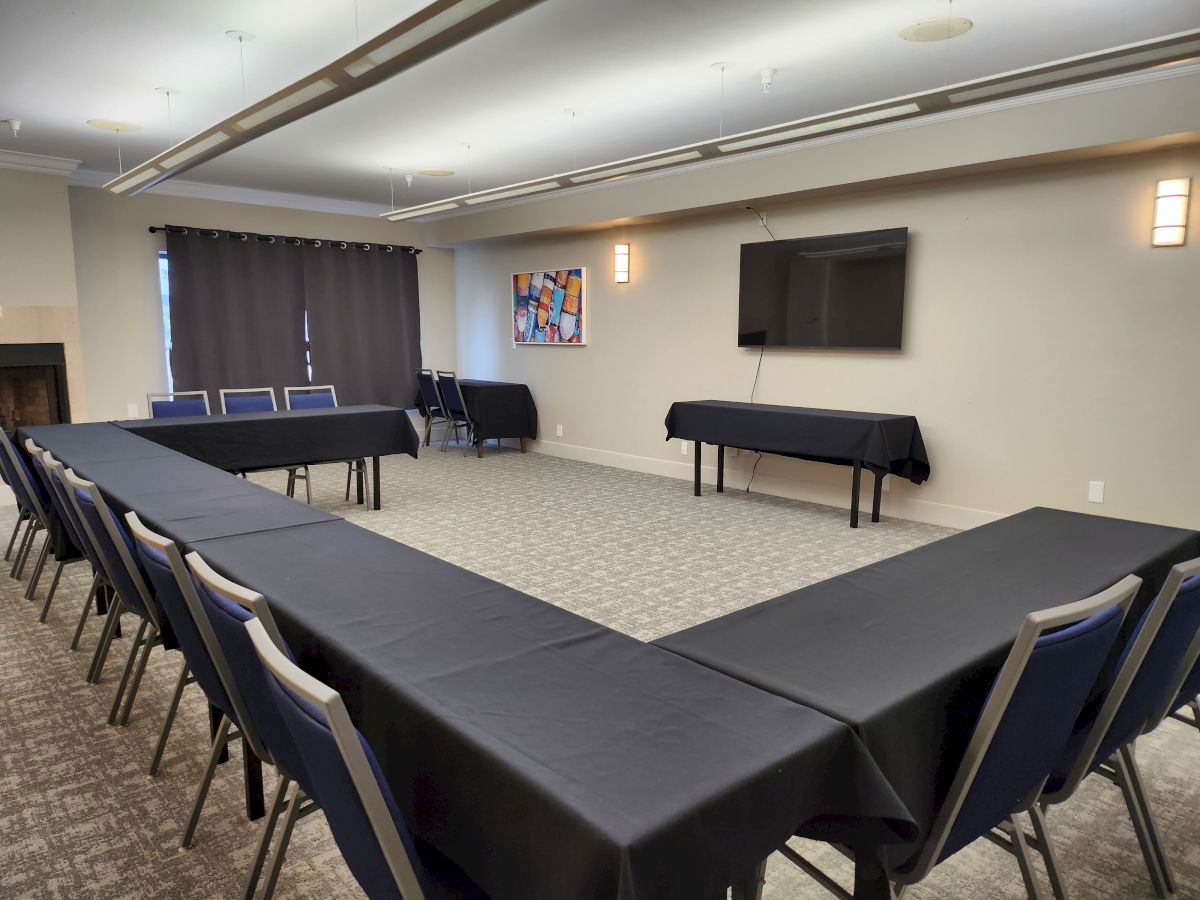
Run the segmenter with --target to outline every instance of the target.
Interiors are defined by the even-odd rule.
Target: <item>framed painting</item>
[[[512,279],[512,314],[511,323],[514,345],[550,345],[581,346],[586,344],[586,316],[585,269],[581,267],[513,274]]]

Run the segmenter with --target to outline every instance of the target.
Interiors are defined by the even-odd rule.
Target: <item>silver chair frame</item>
[[[51,546],[51,533],[47,510],[41,508],[36,491],[27,476],[27,472],[17,454],[19,449],[11,439],[5,435],[0,438],[0,443],[9,459],[11,467],[20,482],[20,487],[29,498],[33,508],[27,510],[28,514],[27,527],[19,545],[16,558],[10,572],[10,577],[20,580],[30,557],[39,531],[45,532],[45,540],[34,566],[29,587],[25,595],[27,599],[31,599],[31,591],[39,579]]]
[[[46,450],[42,458],[51,476],[51,482],[58,490],[59,484],[54,477],[56,473],[61,480],[61,497],[65,503],[65,507],[73,518],[81,540],[88,542],[95,556],[99,557],[98,551],[91,544],[91,535],[80,519],[77,506],[67,487],[66,478],[66,467]],[[73,651],[77,650],[94,598],[97,602],[97,607],[99,612],[101,596],[111,598],[115,604],[115,596],[105,572],[94,569],[92,585],[82,607],[69,649]]]
[[[206,390],[147,393],[147,414],[149,418],[154,418],[153,402],[157,400],[165,400],[172,401],[176,398],[185,398],[198,397],[203,400],[206,415],[212,414],[208,395]]]
[[[448,431],[452,424],[451,420],[445,415],[445,405],[438,382],[433,370],[424,368],[414,370],[419,377],[423,375],[428,375],[433,385],[434,392],[441,415],[437,418],[427,407],[425,418],[426,422],[423,437],[424,446],[430,446],[433,425],[442,423]],[[425,403],[423,393],[421,403]]]
[[[316,807],[290,775],[281,768],[255,731],[227,660],[187,571],[208,589],[253,614],[253,620],[279,649],[284,643],[265,597],[220,575],[197,552],[191,551],[178,565],[171,563],[191,612],[241,724],[243,740],[260,760],[276,768],[278,779],[264,818],[253,864],[244,886],[243,899],[248,900],[253,897],[265,864],[272,837],[282,814],[284,818],[276,853],[272,856],[262,897],[266,900],[271,897],[277,884],[288,842],[296,820],[315,811]],[[239,736],[229,734],[230,720],[222,715],[207,768],[196,797],[182,844],[185,849],[191,846],[200,814],[220,756],[229,738]],[[178,557],[178,549],[166,549],[168,539],[155,535],[156,545],[171,560]],[[154,535],[143,527],[143,534]]]
[[[33,468],[41,480],[49,495],[58,502],[72,519],[70,523],[72,529],[78,533],[78,526],[73,517],[73,510],[68,506],[69,502],[61,492],[51,476],[47,461],[48,453],[28,437],[25,441],[26,450],[35,464]],[[45,599],[39,613],[39,622],[44,624],[63,572],[68,562],[90,562],[85,555],[76,560],[59,560],[56,567]],[[32,579],[26,593],[26,599],[35,600],[37,579]],[[52,511],[58,514],[52,503]],[[82,552],[84,548],[77,548]]]
[[[444,377],[452,380],[460,404],[463,410],[466,421],[465,425],[467,429],[465,455],[469,452],[473,443],[474,424],[469,415],[457,374],[453,371],[437,370],[435,381],[442,403],[442,407],[447,419],[447,424],[440,451],[445,452],[449,439],[450,429],[453,428],[456,442],[459,442],[458,431],[459,427],[463,424],[454,419],[446,404],[445,392],[441,390],[440,381]]]
[[[245,624],[260,658],[270,674],[288,689],[315,706],[324,716],[342,756],[390,871],[402,896],[414,900],[424,900],[425,896],[411,860],[404,847],[346,709],[339,693],[301,670],[284,655],[260,622],[252,620]]]
[[[370,484],[368,479],[365,457],[354,460],[339,460],[329,461],[333,464],[345,463],[347,467],[345,491],[345,500],[349,502],[352,477],[357,474],[362,480],[364,487],[364,499],[367,509],[371,508],[370,499]],[[288,387],[284,386],[285,409],[292,410],[291,399],[293,394],[309,394],[328,392],[332,398],[334,407],[339,406],[334,384]],[[311,505],[312,499],[308,465],[302,465],[303,475],[297,474],[297,469],[289,469],[289,477],[287,489],[287,496],[294,496],[295,480],[300,479],[305,481],[306,501]]]
[[[223,388],[219,389],[220,399],[222,414],[227,414],[226,399],[230,395],[266,394],[270,397],[272,410],[277,410],[276,400],[273,387],[267,385],[266,387],[246,388],[231,389]]]

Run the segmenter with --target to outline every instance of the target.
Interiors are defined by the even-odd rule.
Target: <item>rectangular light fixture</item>
[[[551,181],[538,184],[514,188],[497,192],[467,197],[464,202],[470,205],[522,196],[556,188],[562,186],[556,181]]]
[[[614,244],[614,276],[616,284],[625,284],[629,282],[630,247],[627,243]]]
[[[815,123],[791,129],[769,133],[718,145],[718,149],[723,153],[736,152],[755,147],[769,144],[789,141],[818,134],[913,114],[920,112],[920,107],[915,103],[908,103],[892,107],[888,107]]]
[[[648,159],[570,177],[570,181],[574,183],[585,183],[673,165],[697,159],[703,155],[698,151],[694,150],[652,159]]]
[[[436,14],[343,67],[346,74],[356,78],[414,48],[424,41],[496,4],[500,0],[461,0],[452,6]]]
[[[294,92],[246,116],[235,123],[235,128],[242,131],[253,128],[269,120],[328,92],[336,87],[336,83],[326,77],[293,91]]]
[[[1186,241],[1187,223],[1191,177],[1161,180],[1157,183],[1152,232],[1152,247],[1170,247],[1183,246]]]
[[[158,174],[158,169],[150,168],[142,171],[137,171],[129,176],[116,179],[111,190],[115,193],[121,193],[141,183]]]
[[[161,166],[167,169],[172,168],[214,148],[228,140],[228,135],[218,131],[195,143],[186,146],[181,150],[174,154],[161,160]]]
[[[390,221],[400,221],[424,215],[432,214],[458,208],[458,204],[453,202],[449,202],[432,206],[414,208],[400,211],[394,214],[386,214],[386,218]]]

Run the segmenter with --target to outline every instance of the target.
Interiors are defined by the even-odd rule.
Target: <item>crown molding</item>
[[[373,204],[332,198],[172,179],[146,190],[144,195],[157,195],[264,206],[270,207],[364,217],[377,219],[386,208],[384,204]],[[71,186],[100,189],[118,174],[85,169],[74,171],[68,182]]]
[[[81,165],[81,161],[77,160],[0,149],[0,169],[7,169],[42,174],[69,176]]]

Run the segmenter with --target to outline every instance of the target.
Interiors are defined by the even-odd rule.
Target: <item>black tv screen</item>
[[[741,248],[738,343],[742,347],[901,349],[908,228],[896,228],[876,231],[745,244]]]

